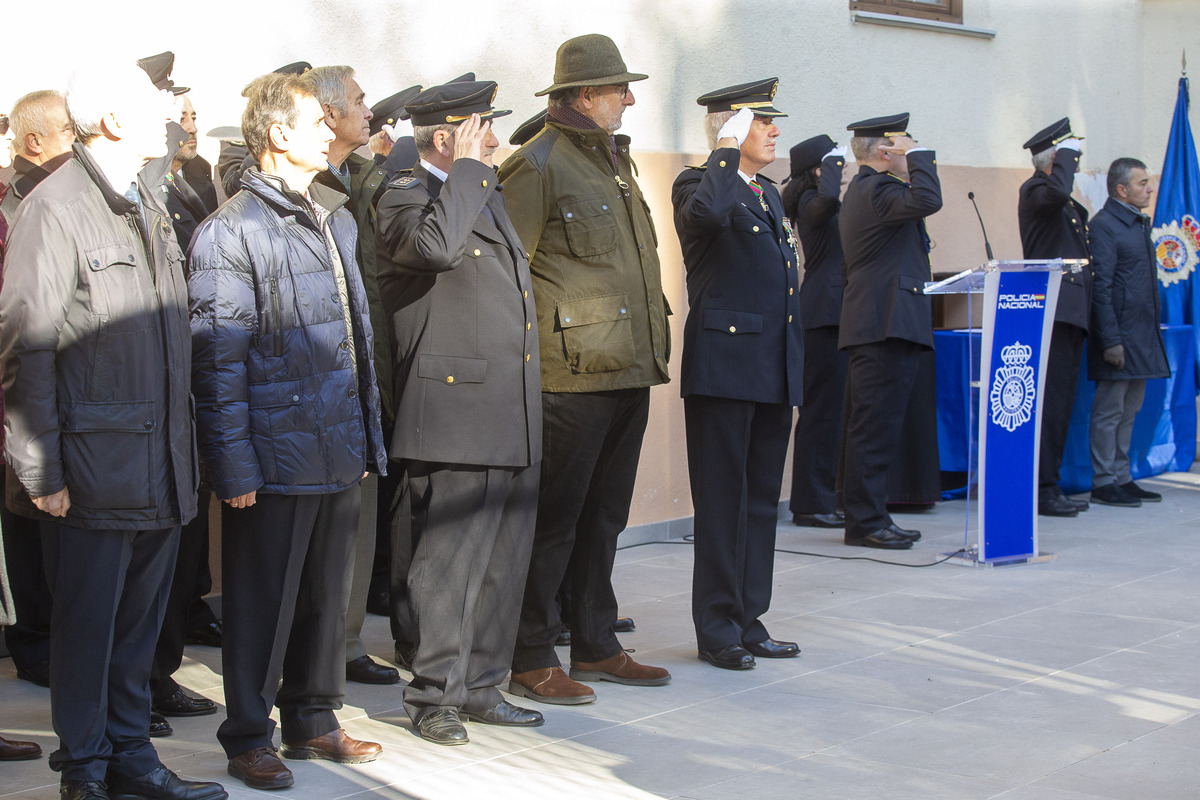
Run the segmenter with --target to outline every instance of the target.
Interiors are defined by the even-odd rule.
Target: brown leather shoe
[[[0,761],[9,761],[28,760],[40,757],[43,753],[39,744],[32,742],[9,740],[0,737]]]
[[[279,758],[275,747],[258,747],[229,759],[227,770],[228,774],[243,781],[249,788],[269,790],[286,788],[293,785],[294,779],[292,774]]]
[[[356,764],[374,761],[383,749],[378,743],[354,740],[343,729],[339,728],[333,732],[296,744],[284,742],[282,746],[283,757],[296,760],[311,759],[327,760],[345,764]]]
[[[509,692],[514,695],[550,704],[567,705],[589,704],[595,701],[595,694],[592,689],[571,679],[561,667],[553,667],[511,674]]]
[[[580,681],[608,681],[627,685],[646,686],[658,686],[668,684],[672,678],[666,669],[639,664],[623,650],[610,657],[598,662],[571,662],[570,678]]]

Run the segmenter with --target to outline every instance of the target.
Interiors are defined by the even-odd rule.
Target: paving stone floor
[[[622,611],[636,619],[637,631],[622,638],[638,660],[670,668],[672,684],[654,689],[598,684],[596,704],[572,708],[541,706],[547,724],[531,731],[470,725],[471,745],[452,748],[434,746],[412,735],[398,688],[350,684],[341,720],[353,736],[382,742],[386,751],[377,762],[355,767],[292,761],[297,786],[277,797],[402,799],[519,798],[815,798],[1070,800],[1200,798],[1200,473],[1174,474],[1143,482],[1166,496],[1164,502],[1132,510],[1096,506],[1078,518],[1041,520],[1041,544],[1057,561],[984,570],[950,563],[920,569],[781,553],[777,556],[773,605],[766,620],[774,637],[800,641],[804,653],[796,660],[764,660],[751,672],[723,672],[697,660],[690,620],[691,546],[666,542],[621,550],[614,576]],[[901,525],[923,529],[924,538],[912,551],[896,554],[843,547],[838,533],[779,525],[778,547],[834,556],[873,556],[905,564],[928,563],[962,545],[966,502],[953,500],[925,514],[898,516]],[[214,738],[218,716],[173,720],[175,736],[155,740],[165,764],[183,775],[223,782],[233,798],[264,797],[225,775],[225,760]],[[53,747],[46,691],[17,679],[9,658],[0,660],[0,733]],[[57,776],[41,761],[0,764],[0,798],[57,798]],[[190,688],[221,703],[220,651],[192,646],[178,679]],[[387,620],[369,616],[365,636],[372,653],[389,658]]]

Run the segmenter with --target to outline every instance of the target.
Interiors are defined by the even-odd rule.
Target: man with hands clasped
[[[704,122],[712,152],[705,166],[688,168],[676,179],[672,191],[675,225],[682,245],[690,310],[685,325],[681,376],[691,492],[695,511],[695,561],[693,577],[693,613],[700,659],[724,669],[751,669],[757,657],[792,657],[800,652],[795,643],[772,640],[760,619],[770,605],[777,509],[793,408],[802,401],[803,333],[799,311],[798,261],[793,235],[774,184],[757,173],[773,161],[779,131],[772,119],[785,115],[772,105],[778,79],[772,78],[707,93],[696,101],[709,110]]]

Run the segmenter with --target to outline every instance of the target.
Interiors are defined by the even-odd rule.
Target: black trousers
[[[16,616],[15,624],[4,628],[5,641],[14,664],[19,669],[27,669],[50,660],[50,633],[52,606],[51,593],[45,566],[41,530],[38,521],[11,512],[3,503],[6,479],[17,480],[6,465],[0,464],[0,525],[3,531],[3,548]]]
[[[1086,338],[1086,333],[1082,328],[1056,321],[1053,325],[1045,375],[1039,458],[1039,501],[1050,501],[1061,492],[1058,482],[1074,404],[1077,385]]]
[[[691,395],[684,400],[689,478],[694,510],[695,560],[693,574],[692,609],[699,649],[706,650],[744,643],[759,643],[769,636],[760,618],[769,608],[772,590],[774,553],[779,501],[792,415],[792,406]]]
[[[794,437],[791,492],[789,508],[793,514],[828,514],[837,510],[836,488],[842,441],[843,411],[848,364],[848,355],[837,347],[838,327],[832,326],[805,330],[804,343],[804,404],[798,411]]]
[[[418,630],[412,680],[404,691],[404,706],[415,724],[426,714],[444,707],[483,712],[504,700],[498,687],[509,671],[533,538],[538,499],[539,467],[493,468],[408,461],[406,465],[411,496],[413,525],[418,543],[409,575],[409,601]]]
[[[390,629],[393,640],[398,647],[415,647],[417,632],[409,597],[408,580],[417,544],[416,536],[412,524],[412,509],[407,477],[400,462],[392,461],[389,466],[389,474],[397,475],[391,492],[388,512],[390,549],[389,558],[389,580]]]
[[[886,509],[888,498],[888,468],[896,454],[908,404],[916,379],[923,346],[906,340],[888,339],[882,342],[859,345],[849,348],[843,501],[846,518],[846,537],[860,537],[891,525],[892,520]]]
[[[356,537],[360,492],[357,485],[336,493],[316,495],[259,495],[254,506],[236,509],[222,505],[223,646],[222,657],[227,718],[218,729],[218,739],[230,758],[257,747],[271,746],[275,724],[270,718],[272,704],[279,707],[283,741],[296,743],[321,736],[339,728],[334,711],[341,708],[345,690],[345,618]]]
[[[179,537],[179,527],[151,531],[83,529],[56,522],[45,522],[43,539],[47,579],[55,597],[51,625],[51,714],[60,747],[49,758],[50,767],[61,773],[64,780],[81,781],[105,780],[108,773],[134,778],[156,769],[161,762],[149,739],[150,673],[153,653],[169,590]]]
[[[210,491],[201,491],[198,496],[197,516],[182,528],[171,587],[154,656],[150,680],[152,698],[157,701],[171,695],[180,688],[171,676],[178,670],[182,662],[190,616],[195,606],[197,590],[203,576],[209,575],[207,565],[208,551]]]
[[[649,388],[640,388],[592,393],[543,393],[543,448],[536,529],[512,665],[514,673],[561,666],[553,646],[563,624],[555,598],[568,568],[571,572],[572,602],[568,624],[572,632],[571,661],[596,662],[617,654],[622,648],[612,628],[617,616],[617,603],[611,581],[618,536],[626,527],[649,408]]]

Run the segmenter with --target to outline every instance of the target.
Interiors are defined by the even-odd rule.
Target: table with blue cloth
[[[1171,374],[1169,378],[1148,381],[1143,405],[1136,418],[1129,455],[1134,480],[1170,471],[1187,471],[1195,460],[1197,427],[1195,360],[1195,342],[1191,325],[1161,326]],[[970,473],[977,479],[978,415],[978,388],[970,388],[966,372],[970,363],[970,381],[979,381],[982,334],[977,330],[943,330],[935,332],[937,383],[938,437],[941,471],[947,473]],[[1060,486],[1068,494],[1090,491],[1092,476],[1089,445],[1089,419],[1096,384],[1088,379],[1083,360],[1060,475]]]

